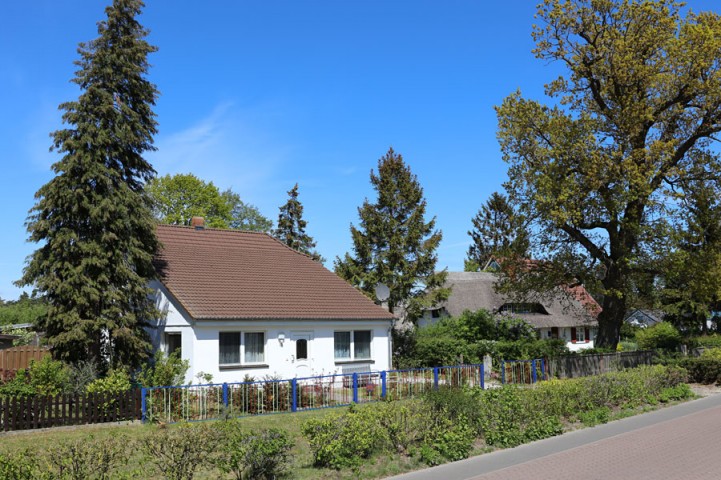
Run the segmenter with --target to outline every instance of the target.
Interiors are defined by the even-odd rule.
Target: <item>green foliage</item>
[[[568,353],[565,341],[557,339],[538,339],[534,328],[521,320],[504,315],[493,315],[484,309],[474,312],[466,311],[458,317],[445,317],[434,323],[417,329],[410,339],[404,339],[408,346],[397,360],[404,367],[422,367],[453,364],[458,362],[462,354],[464,362],[479,363],[485,355],[490,355],[495,359],[515,359],[553,357]]]
[[[47,314],[47,305],[45,300],[41,297],[30,296],[26,293],[22,293],[17,301],[4,301],[0,300],[0,326],[16,324],[28,324],[35,325],[40,318]],[[8,333],[6,330],[2,333]]]
[[[46,355],[39,361],[31,360],[28,370],[31,385],[37,395],[44,395],[54,396],[66,391],[69,381],[71,373],[70,368],[65,363],[52,359],[51,355]]]
[[[159,429],[154,436],[146,437],[143,441],[143,447],[151,463],[155,465],[157,471],[169,480],[191,480],[200,466],[211,466],[215,461],[215,456],[222,437],[221,431],[212,424],[179,424],[169,428]]]
[[[721,347],[721,335],[714,334],[716,335],[710,335],[695,337],[691,339],[693,343],[701,347],[713,348],[716,347]]]
[[[36,333],[32,329],[22,328],[12,328],[8,325],[0,326],[0,332],[1,334],[18,336],[13,341],[13,346],[18,346],[29,345],[34,341],[36,337]]]
[[[684,383],[685,384],[679,384],[673,387],[668,387],[662,390],[659,395],[659,400],[664,403],[692,398],[696,395],[694,393],[688,385]]]
[[[679,361],[679,366],[687,370],[689,381],[704,384],[721,384],[721,360],[714,358],[709,358],[699,357],[697,358],[685,358]]]
[[[630,299],[653,296],[654,274],[664,274],[663,259],[678,241],[673,234],[680,189],[693,178],[715,182],[721,168],[712,140],[721,129],[721,102],[708,100],[721,98],[721,77],[716,75],[721,25],[718,13],[681,15],[682,2],[545,0],[538,6],[538,22],[534,27],[535,55],[544,62],[558,62],[566,71],[546,86],[549,106],[514,92],[497,107],[499,140],[504,159],[509,165],[509,180],[505,185],[513,205],[532,222],[532,250],[545,260],[539,268],[508,271],[506,286],[518,290],[548,290],[583,279],[587,289],[603,296],[597,345],[615,348]]]
[[[7,480],[34,480],[40,477],[38,464],[36,456],[30,451],[25,451],[20,453],[10,454],[6,454],[0,453],[0,478]]]
[[[419,318],[424,308],[432,307],[448,297],[449,289],[442,288],[447,272],[436,272],[437,255],[436,251],[442,238],[442,232],[435,230],[435,218],[425,222],[426,203],[420,183],[400,156],[391,149],[378,162],[378,173],[371,171],[371,185],[378,195],[375,204],[367,200],[358,210],[360,221],[359,227],[351,226],[351,233],[353,244],[353,255],[346,253],[344,257],[335,259],[335,272],[371,298],[375,298],[374,288],[380,282],[390,287],[390,297],[387,304],[391,313],[402,307],[410,321]]]
[[[307,222],[302,218],[303,212],[303,206],[298,199],[298,183],[292,189],[287,192],[289,197],[287,202],[279,208],[280,212],[279,214],[277,227],[273,232],[273,236],[289,247],[293,249],[309,256],[318,262],[323,263],[324,259],[315,249],[316,243],[311,236],[306,233]]]
[[[65,480],[109,480],[117,477],[113,473],[118,466],[126,464],[130,454],[129,439],[122,435],[105,438],[97,439],[91,435],[88,437],[64,442],[50,449],[46,459],[46,472],[49,478]]]
[[[617,351],[622,352],[633,352],[638,350],[639,348],[638,344],[634,342],[630,341],[620,341],[617,347]]]
[[[511,255],[516,255],[526,259],[529,247],[529,237],[524,225],[525,219],[515,211],[505,195],[494,192],[472,220],[473,228],[468,234],[472,241],[468,251],[464,266],[466,271],[479,271],[492,256],[499,257],[507,257]]]
[[[426,392],[423,397],[423,401],[430,407],[433,416],[444,416],[449,418],[452,422],[467,423],[476,429],[480,424],[484,412],[479,409],[477,400],[468,390],[456,388],[448,386],[442,386],[437,389]]]
[[[600,424],[604,424],[609,421],[611,412],[610,408],[604,406],[591,410],[580,412],[577,416],[578,420],[585,426],[590,427]]]
[[[281,476],[288,470],[290,462],[290,450],[293,444],[287,432],[277,429],[271,429],[258,432],[242,430],[240,421],[231,421],[223,426],[223,437],[219,447],[219,453],[215,463],[222,472],[231,474],[235,479],[241,480],[248,478],[261,480],[266,479],[270,480]]]
[[[650,327],[639,330],[636,334],[636,341],[639,347],[644,350],[656,349],[660,349],[668,351],[673,351],[677,349],[681,343],[682,337],[678,330],[670,322],[662,322]]]
[[[99,393],[111,395],[118,395],[127,392],[132,387],[128,373],[124,370],[120,369],[116,369],[108,372],[108,373],[105,377],[97,379],[87,385],[86,390],[89,393]]]
[[[137,382],[144,387],[165,386],[170,386],[183,385],[186,373],[189,368],[189,361],[181,359],[178,352],[174,352],[170,355],[167,355],[163,352],[157,351],[152,361],[144,365],[136,377]]]
[[[474,431],[470,426],[462,414],[453,420],[445,416],[441,415],[432,419],[427,433],[419,449],[420,457],[427,465],[437,465],[446,461],[455,461],[467,458],[471,451],[476,436]]]
[[[387,433],[382,429],[377,417],[373,408],[359,408],[353,405],[344,413],[328,416],[321,418],[308,420],[302,426],[303,435],[308,439],[313,456],[315,465],[337,469],[358,467],[362,461],[376,451],[380,450],[387,441]]]
[[[272,221],[263,216],[255,206],[243,202],[238,194],[229,189],[222,192],[211,182],[206,182],[192,174],[177,174],[155,178],[148,183],[146,189],[153,202],[153,212],[159,223],[189,226],[193,216],[204,217],[206,226],[213,228],[235,229],[268,232],[272,226]]]
[[[158,131],[152,109],[159,91],[145,78],[149,67],[147,56],[157,49],[144,40],[148,33],[137,21],[142,5],[142,0],[116,0],[105,9],[108,18],[98,23],[98,37],[80,46],[74,83],[81,89],[79,99],[62,104],[64,128],[53,133],[53,148],[63,156],[52,168],[56,175],[36,193],[37,201],[26,222],[30,241],[41,244],[30,257],[19,284],[34,286],[48,302],[47,314],[37,320],[37,329],[43,331],[56,357],[72,363],[90,359],[100,363],[135,366],[143,361],[151,347],[145,327],[148,319],[158,316],[147,284],[156,274],[151,260],[158,247],[149,200],[142,187],[155,173],[142,154],[153,149],[153,135]]]
[[[708,359],[710,359],[721,360],[721,347],[716,347],[714,348],[705,349],[701,355],[701,358]]]
[[[0,397],[26,397],[33,396],[37,393],[35,389],[31,384],[29,375],[26,370],[22,369],[17,371],[14,377],[8,381],[0,384]]]

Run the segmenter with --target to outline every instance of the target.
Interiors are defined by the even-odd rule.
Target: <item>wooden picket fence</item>
[[[18,370],[28,368],[31,360],[39,361],[45,356],[50,354],[50,351],[47,347],[29,346],[18,346],[0,350],[0,371],[14,372]]]
[[[64,394],[53,396],[10,397],[0,398],[0,431],[24,430],[60,426],[135,420],[141,418],[141,400],[140,389],[133,389],[119,395],[101,393],[74,395]]]

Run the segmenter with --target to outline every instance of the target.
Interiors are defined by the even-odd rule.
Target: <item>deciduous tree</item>
[[[335,272],[375,300],[374,288],[380,282],[390,287],[389,310],[394,313],[400,306],[411,321],[419,317],[423,308],[435,305],[448,296],[448,289],[442,288],[446,275],[446,271],[436,272],[437,255],[436,251],[442,238],[442,233],[435,229],[435,217],[426,223],[425,217],[426,203],[421,185],[401,156],[391,148],[378,162],[378,173],[371,171],[370,180],[378,199],[373,203],[367,200],[358,209],[360,220],[359,228],[352,225],[353,255],[347,252],[343,259],[336,257]]]
[[[63,155],[52,167],[56,176],[36,192],[37,203],[31,211],[27,225],[31,241],[42,244],[30,257],[19,284],[34,285],[48,302],[47,314],[38,321],[38,328],[43,330],[55,356],[70,361],[90,360],[135,366],[146,358],[150,345],[144,326],[157,313],[149,296],[148,282],[155,275],[151,260],[158,246],[149,200],[142,187],[155,173],[142,154],[152,149],[156,125],[153,109],[158,91],[147,79],[148,55],[157,49],[144,40],[148,32],[136,21],[143,5],[140,0],[115,0],[106,10],[107,18],[98,24],[98,38],[80,45],[78,67],[74,81],[82,90],[78,100],[60,104],[67,127],[53,133],[53,148]]]
[[[721,125],[721,18],[716,13],[681,14],[681,4],[673,1],[545,0],[539,7],[540,26],[534,27],[535,55],[545,61],[560,61],[567,73],[545,86],[552,105],[523,98],[520,92],[509,96],[497,109],[499,124],[498,135],[505,160],[510,164],[507,189],[512,200],[534,224],[534,252],[545,261],[542,269],[526,269],[528,278],[542,270],[551,288],[565,276],[565,283],[582,282],[603,297],[597,346],[615,348],[636,275],[645,271],[644,258],[654,254],[654,242],[662,244],[663,226],[673,197],[669,190],[682,182],[700,165],[713,177],[718,178],[721,167],[711,145]]]

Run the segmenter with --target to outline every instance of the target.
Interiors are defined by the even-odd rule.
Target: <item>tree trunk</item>
[[[599,326],[595,346],[599,348],[606,348],[615,350],[620,338],[620,332],[626,313],[627,307],[625,298],[621,297],[616,294],[611,293],[604,296],[602,307],[603,309],[598,318]],[[603,283],[607,292],[614,292],[625,291],[621,288],[622,278],[622,274],[617,268],[609,269],[609,271]]]

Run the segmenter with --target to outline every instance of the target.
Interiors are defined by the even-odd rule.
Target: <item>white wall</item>
[[[596,336],[596,328],[589,328],[589,334],[590,338],[586,338],[584,342],[572,342],[571,337],[571,327],[561,327],[559,330],[559,339],[566,339],[566,345],[571,352],[574,352],[595,347],[594,346],[594,340]],[[539,330],[540,338],[545,339],[552,338],[549,336],[550,328],[541,328]]]
[[[189,360],[191,365],[185,380],[199,383],[195,377],[200,372],[212,375],[214,383],[243,381],[246,374],[260,380],[269,375],[285,379],[300,377],[342,373],[344,368],[366,367],[374,371],[390,369],[390,341],[389,337],[390,321],[306,320],[272,320],[216,321],[200,320],[194,321],[161,285],[156,284],[156,305],[166,316],[158,322],[158,328],[151,331],[155,348],[163,349],[163,333],[168,332],[180,332],[182,336],[182,358]],[[219,367],[219,335],[221,331],[265,332],[265,361],[262,367],[252,366],[227,369]],[[371,330],[371,361],[335,361],[334,356],[334,331]],[[295,340],[298,336],[308,338],[308,361],[295,360]],[[281,343],[278,337],[282,335],[286,339]]]

